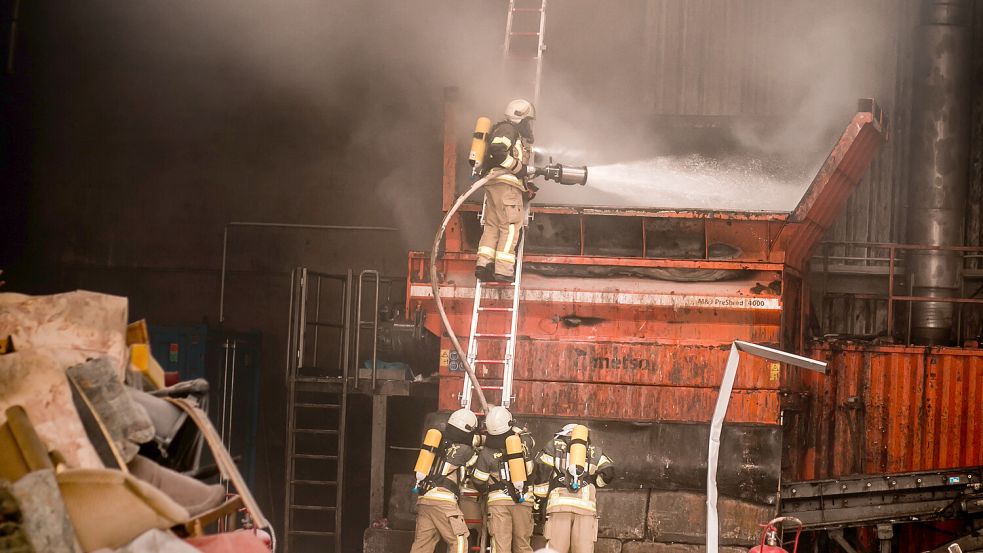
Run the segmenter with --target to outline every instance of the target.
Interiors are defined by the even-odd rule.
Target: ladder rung
[[[478,310],[481,311],[506,312],[514,311],[512,307],[480,307],[479,305]]]
[[[483,390],[503,390],[503,386],[481,386],[482,391]]]
[[[539,36],[539,32],[511,32],[510,34],[514,36]]]
[[[482,287],[509,287],[514,285],[514,282],[506,282],[490,281],[488,282],[482,282]]]
[[[293,432],[300,433],[320,435],[337,435],[339,430],[318,429],[296,428]]]
[[[298,510],[319,511],[334,511],[336,508],[333,506],[327,506],[305,505],[291,505],[290,508]]]
[[[512,336],[507,333],[475,333],[473,337],[492,338],[509,338]]]
[[[515,8],[514,7],[513,12],[542,12],[542,8]]]
[[[296,403],[295,407],[309,408],[322,409],[336,409],[340,408],[340,404],[329,404],[307,403]]]
[[[338,459],[337,455],[308,454],[294,454],[293,457],[300,459],[328,460],[336,460]]]
[[[488,364],[500,364],[504,365],[505,361],[504,360],[482,359],[477,359],[473,362],[475,363]]]
[[[294,480],[291,480],[291,484],[302,484],[313,485],[334,486],[338,485],[336,481],[327,481],[309,480],[298,479]]]
[[[305,535],[328,536],[334,536],[335,534],[334,532],[322,531],[295,530],[294,530],[289,530],[287,534]]]
[[[340,323],[335,323],[312,321],[307,321],[305,325],[312,326],[330,328],[336,328],[341,329],[345,328],[345,325]]]

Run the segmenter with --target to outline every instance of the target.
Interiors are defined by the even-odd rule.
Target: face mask
[[[521,121],[518,126],[518,129],[523,138],[525,138],[529,143],[534,142],[534,137],[532,127],[532,120],[527,118]]]

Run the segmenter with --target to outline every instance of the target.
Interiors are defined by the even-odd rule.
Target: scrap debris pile
[[[0,551],[23,553],[124,553],[269,552],[276,538],[206,414],[207,382],[199,380],[164,387],[164,374],[151,355],[144,321],[127,325],[128,300],[121,297],[79,291],[49,296],[0,293]]]

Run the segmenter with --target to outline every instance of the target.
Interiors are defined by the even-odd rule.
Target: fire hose
[[[488,175],[474,182],[467,192],[459,197],[446,214],[436,234],[430,257],[430,278],[434,299],[443,325],[467,373],[474,384],[473,388],[477,393],[478,399],[484,412],[488,413],[489,407],[475,372],[449,321],[440,296],[438,276],[436,266],[437,254],[447,226],[451,218],[469,197],[496,177],[506,173],[506,170],[492,170]]]
[[[440,294],[436,264],[437,254],[447,226],[449,222],[466,200],[472,196],[475,192],[500,176],[509,173],[503,169],[493,169],[487,175],[476,181],[465,193],[458,197],[453,205],[446,214],[436,234],[430,257],[430,276],[433,295],[441,321],[460,359],[465,370],[472,381],[483,411],[487,412],[489,407],[475,372],[450,323],[445,311]],[[564,185],[585,185],[587,178],[587,167],[571,167],[551,163],[546,166],[538,168],[530,168],[532,173],[537,176],[542,176],[549,180],[553,180]]]

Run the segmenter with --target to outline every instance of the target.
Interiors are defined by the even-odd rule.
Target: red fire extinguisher
[[[781,547],[781,535],[776,525],[781,523],[790,522],[798,524],[792,553],[797,553],[797,548],[799,539],[803,525],[801,521],[794,517],[787,516],[775,518],[763,526],[760,544],[750,549],[749,553],[789,553]]]

